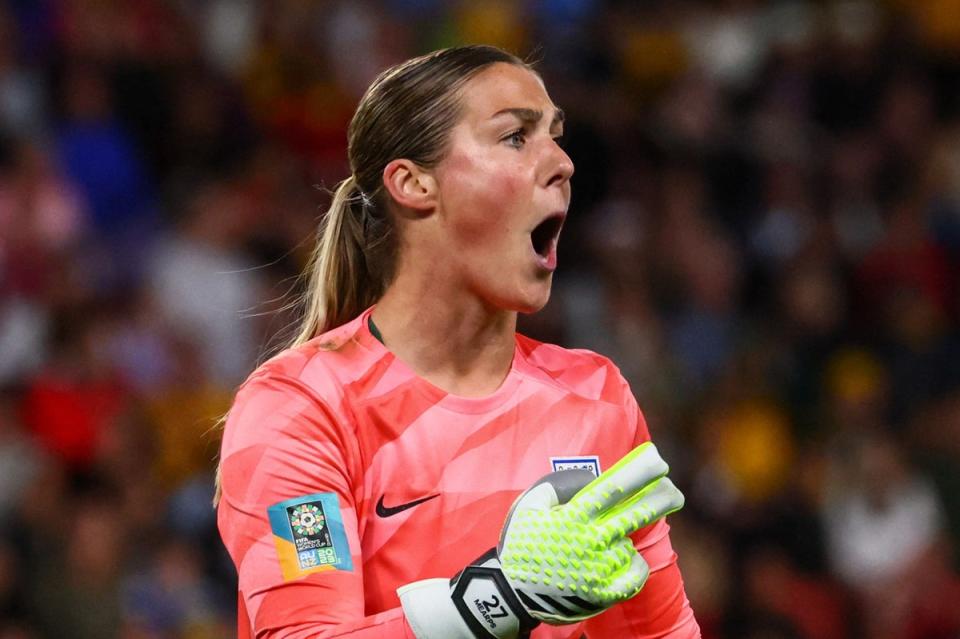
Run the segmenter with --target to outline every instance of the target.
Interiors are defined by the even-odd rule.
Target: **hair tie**
[[[358,193],[361,200],[362,206],[366,209],[372,209],[374,205],[372,198],[362,191],[363,190],[358,189]]]
[[[349,188],[354,192],[347,198],[353,203],[359,203],[363,209],[368,210],[372,209],[374,205],[373,199],[363,191],[355,174],[351,174],[348,179],[351,183]]]

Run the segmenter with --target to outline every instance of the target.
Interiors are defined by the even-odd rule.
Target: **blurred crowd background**
[[[0,3],[0,639],[203,639],[235,636],[235,575],[217,537],[211,500],[219,418],[237,386],[297,319],[290,307],[331,187],[346,175],[345,129],[359,96],[378,70],[416,54],[457,43],[488,42],[536,60],[554,99],[568,114],[565,145],[578,168],[552,301],[542,313],[523,319],[523,330],[534,337],[602,352],[622,367],[689,503],[671,522],[687,589],[707,639],[955,639],[960,636],[960,5],[956,0],[823,1],[693,0],[382,0],[10,0]]]

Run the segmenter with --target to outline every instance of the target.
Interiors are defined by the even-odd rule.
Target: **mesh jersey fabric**
[[[239,638],[414,637],[401,611],[395,588],[419,579],[451,576],[497,542],[504,518],[516,496],[554,468],[552,459],[597,460],[602,471],[649,437],[645,421],[625,381],[611,361],[594,353],[544,344],[518,334],[512,368],[498,390],[480,399],[453,396],[419,377],[369,332],[369,309],[351,322],[276,356],[258,368],[239,389],[225,425],[221,451],[222,496],[218,508],[218,527],[239,574]],[[593,637],[692,638],[701,636],[686,596],[664,520],[635,533],[633,541],[651,567],[651,578],[638,596],[584,623],[566,626],[541,625],[532,632],[533,639]],[[307,496],[335,494],[343,532],[339,550],[350,554],[350,569],[326,567],[297,574],[283,568],[268,509]]]

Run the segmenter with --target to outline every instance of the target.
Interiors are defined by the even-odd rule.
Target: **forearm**
[[[415,635],[404,615],[402,609],[398,607],[378,614],[366,617],[353,622],[342,623],[322,631],[314,636],[318,639],[348,638],[353,639],[415,639]]]
[[[416,638],[400,607],[395,608],[372,615],[334,622],[318,619],[311,613],[302,611],[302,606],[292,606],[289,601],[281,603],[283,611],[275,607],[265,614],[258,614],[255,621],[246,615],[245,606],[241,605],[239,639],[328,639],[339,638],[362,639],[412,639]],[[298,622],[290,623],[292,618],[297,618]]]

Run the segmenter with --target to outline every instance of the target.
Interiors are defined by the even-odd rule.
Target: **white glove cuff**
[[[435,578],[410,583],[397,589],[404,613],[417,639],[475,639],[475,635],[461,616],[451,598],[449,579]]]
[[[491,549],[459,573],[453,580],[429,579],[408,584],[397,590],[406,617],[418,639],[525,639],[539,622],[528,614],[507,581],[500,568],[495,549]]]

